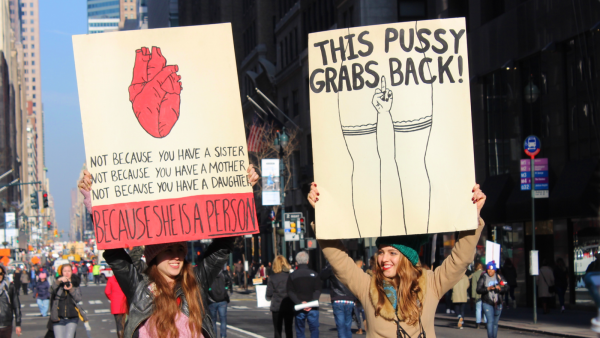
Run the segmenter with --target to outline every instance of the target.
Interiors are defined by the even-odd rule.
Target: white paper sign
[[[492,261],[496,263],[497,268],[501,267],[500,266],[500,254],[501,248],[500,244],[490,241],[486,241],[486,264],[487,264]]]
[[[256,289],[257,305],[258,308],[266,308],[270,307],[271,303],[271,301],[266,300],[266,292],[267,286],[265,285],[256,285]]]

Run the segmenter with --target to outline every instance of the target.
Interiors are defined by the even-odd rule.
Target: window
[[[25,81],[28,82],[29,80],[29,78],[27,77],[25,77]]]
[[[127,6],[124,6],[124,10],[127,11],[128,10]]]
[[[24,57],[27,57],[28,56],[27,53],[24,53]]]
[[[36,94],[33,94],[33,98],[35,99],[36,98]]]
[[[36,90],[36,86],[32,86],[32,90]]]
[[[298,116],[299,112],[298,91],[296,90],[292,92],[292,115],[293,117]]]
[[[35,49],[35,45],[33,43],[31,46],[32,49]]]
[[[30,24],[34,24],[34,20],[30,20]]]
[[[35,61],[31,61],[31,65],[35,65]]]
[[[26,49],[28,45],[26,43],[25,45],[24,43],[23,48]]]
[[[31,32],[33,33],[34,32],[34,28],[31,28],[30,31]]]
[[[130,19],[134,19],[134,15],[132,14],[130,14]]]
[[[32,74],[35,74],[35,69],[30,70],[32,71]]]
[[[134,10],[133,6],[130,6],[130,10],[133,11]]]
[[[24,61],[24,65],[28,65],[28,61]]]
[[[31,53],[31,57],[35,57],[35,53]]]
[[[34,40],[34,36],[31,36],[31,40],[33,41]]]
[[[32,3],[30,3],[30,7],[33,7],[35,5]]]
[[[36,107],[36,102],[33,102],[33,107]]]
[[[36,78],[34,78],[36,77],[32,78],[32,82],[36,82]]]
[[[26,74],[28,74],[29,70],[27,69],[25,69],[24,72]]]
[[[34,14],[34,12],[32,11],[30,11],[30,15],[33,16]]]

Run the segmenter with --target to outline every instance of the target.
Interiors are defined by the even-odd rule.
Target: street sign
[[[532,135],[526,138],[524,142],[524,150],[527,155],[531,157],[535,157],[540,152],[541,148],[541,142],[536,136]]]
[[[303,213],[299,212],[284,213],[284,221],[285,241],[300,241],[300,236],[299,227],[300,219],[303,218]]]
[[[276,214],[274,210],[271,210],[270,215],[271,222],[272,221],[274,221],[276,216]]]
[[[534,177],[535,185],[534,198],[549,198],[549,173],[548,158],[538,158],[534,160]],[[520,185],[522,191],[531,190],[531,159],[520,159]]]
[[[280,205],[281,203],[281,194],[280,171],[280,159],[261,159],[262,181],[262,202],[263,206]]]

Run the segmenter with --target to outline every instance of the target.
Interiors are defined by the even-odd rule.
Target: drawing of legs
[[[352,188],[352,202],[356,221],[360,237],[373,237],[378,235],[381,224],[381,186],[380,175],[381,163],[377,148],[377,114],[371,112],[364,114],[348,114],[354,111],[339,105],[343,98],[338,96],[338,105],[341,128],[353,164],[351,180]],[[376,231],[366,231],[369,226]],[[377,223],[377,227],[372,226]]]

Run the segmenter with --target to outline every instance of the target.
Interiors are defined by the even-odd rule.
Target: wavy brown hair
[[[388,281],[397,289],[398,309],[399,314],[404,321],[409,325],[414,325],[418,323],[422,312],[423,304],[419,304],[418,299],[419,294],[423,291],[420,287],[418,281],[423,273],[423,269],[419,266],[414,266],[404,255],[400,255],[400,257],[397,268],[397,275],[392,279],[385,277],[377,259],[375,266],[376,286],[379,297],[375,312],[375,316],[379,316],[381,310],[387,298],[384,291],[384,280]]]
[[[180,310],[175,298],[174,289],[165,279],[158,270],[156,260],[153,260],[145,272],[156,287],[154,294],[153,313],[150,319],[150,328],[154,329],[157,337],[174,338],[179,337],[179,332],[175,324],[175,318],[179,314]],[[191,264],[185,260],[182,269],[172,285],[181,284],[189,310],[189,327],[192,337],[200,337],[202,333],[203,306],[200,291],[200,286],[197,282]]]

